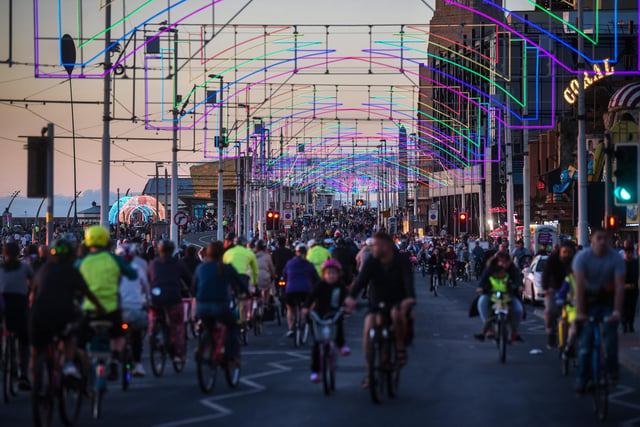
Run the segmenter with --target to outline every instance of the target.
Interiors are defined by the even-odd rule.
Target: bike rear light
[[[124,330],[128,330],[129,326],[127,323],[123,323],[122,325],[122,329]]]

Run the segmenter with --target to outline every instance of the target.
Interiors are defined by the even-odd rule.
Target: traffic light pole
[[[585,101],[584,78],[584,61],[580,57],[578,65],[578,138],[577,145],[578,167],[578,244],[584,247],[589,246],[588,230],[587,193],[587,178],[588,170],[586,144],[586,114]],[[584,24],[583,20],[584,16],[584,0],[578,0],[578,23],[580,31],[584,28]],[[578,35],[578,52],[583,52],[584,48],[584,38]]]

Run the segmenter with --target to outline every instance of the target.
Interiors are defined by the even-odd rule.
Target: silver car
[[[532,302],[533,304],[538,303],[544,303],[544,299],[545,299],[541,281],[543,268],[548,256],[544,255],[538,255],[533,258],[531,265],[523,270],[523,283],[524,287],[523,294],[523,300]]]

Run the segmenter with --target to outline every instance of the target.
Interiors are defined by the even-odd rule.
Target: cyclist
[[[34,360],[40,354],[46,350],[53,337],[57,336],[64,340],[64,348],[65,362],[63,368],[63,375],[78,378],[82,376],[73,361],[76,353],[77,345],[77,339],[72,326],[81,320],[80,302],[83,296],[96,305],[98,313],[105,313],[105,309],[97,298],[89,289],[85,281],[73,264],[75,258],[76,248],[72,241],[65,239],[60,239],[55,242],[50,250],[50,255],[34,277],[31,298],[31,339],[33,346]]]
[[[356,256],[356,273],[360,272],[364,264],[371,255],[371,248],[373,244],[373,239],[370,237],[365,240],[364,244],[361,249]]]
[[[568,273],[562,284],[555,294],[555,303],[557,307],[564,307],[567,314],[567,320],[570,328],[565,345],[568,350],[573,353],[575,350],[575,342],[577,338],[577,328],[575,323],[577,311],[576,306],[576,287],[575,276],[572,271]]]
[[[328,249],[326,249],[323,245],[318,243],[316,240],[313,239],[308,242],[309,249],[307,255],[307,260],[313,264],[316,270],[318,276],[322,274],[321,268],[323,263],[332,257]]]
[[[340,263],[334,259],[323,262],[322,270],[323,274],[322,278],[314,288],[307,298],[303,312],[303,315],[310,309],[315,311],[321,318],[330,313],[335,313],[343,304],[347,294],[345,283],[342,278],[342,269]],[[312,349],[312,359],[310,381],[317,384],[320,380],[320,341],[321,337],[316,337],[316,341]],[[350,354],[351,350],[346,344],[344,333],[343,320],[341,317],[336,326],[336,344],[340,350],[341,355],[346,356]]]
[[[619,377],[618,350],[618,342],[617,329],[623,307],[624,287],[626,268],[624,260],[609,244],[609,236],[607,231],[599,228],[592,231],[591,246],[581,251],[574,257],[572,265],[576,281],[577,322],[585,322],[591,316],[606,320],[604,324],[604,339],[607,355],[607,370],[611,384],[616,384]],[[589,370],[590,356],[593,345],[593,327],[588,322],[582,330],[579,350],[578,365],[578,377],[576,381],[575,390],[578,394],[584,394],[590,373]]]
[[[306,260],[307,248],[303,243],[296,246],[295,252],[296,256],[287,263],[283,271],[283,277],[286,282],[285,293],[285,299],[287,306],[287,318],[288,328],[287,337],[294,337],[293,325],[295,320],[295,309],[298,304],[304,303],[312,290],[314,285],[320,279],[313,264]]]
[[[158,256],[150,262],[147,271],[151,293],[150,328],[161,314],[166,311],[166,321],[168,325],[170,338],[174,348],[174,362],[181,363],[185,361],[185,348],[184,307],[182,301],[182,291],[192,282],[192,277],[186,266],[173,256],[175,245],[171,240],[161,240],[158,245]]]
[[[274,287],[274,280],[276,276],[275,269],[271,256],[267,252],[267,246],[265,240],[257,240],[255,247],[255,251],[258,267],[258,279],[256,283],[257,288],[257,292],[261,294],[263,307],[266,307],[269,303],[270,296]]]
[[[89,324],[91,320],[104,320],[112,323],[109,333],[111,341],[112,358],[109,375],[110,379],[117,379],[117,361],[120,361],[120,356],[125,344],[122,329],[122,316],[119,304],[119,284],[121,275],[133,280],[137,278],[137,272],[123,259],[114,255],[108,251],[110,240],[109,230],[100,226],[90,226],[85,233],[85,244],[89,252],[79,263],[78,268],[89,289],[98,299],[104,308],[105,314],[93,313],[96,309],[96,305],[86,297],[83,304],[83,319],[81,323],[78,338],[79,348],[84,349],[87,342],[90,338],[90,328]]]
[[[517,294],[522,287],[522,277],[512,261],[508,252],[504,251],[499,251],[490,261],[488,266],[480,280],[477,290],[481,295],[478,301],[478,309],[483,325],[483,333],[474,335],[475,338],[484,341],[485,335],[492,336],[494,332],[490,330],[489,323],[492,297],[495,292],[500,291],[508,294],[509,303],[511,308],[510,312],[511,328],[511,341],[522,341],[522,337],[518,334],[520,321],[523,313],[523,308]]]
[[[245,238],[240,236],[235,238],[233,246],[227,248],[223,256],[223,262],[234,267],[236,271],[239,275],[244,285],[248,287],[252,284],[257,284],[259,270],[256,256],[253,251],[246,247],[247,242]],[[240,305],[239,310],[243,315],[241,320],[244,322],[249,320],[250,314],[250,300],[247,298],[240,301]],[[249,276],[250,271],[251,277]]]
[[[430,275],[430,291],[434,291],[434,278],[438,278],[438,284],[441,285],[442,275],[444,271],[444,262],[439,248],[436,247],[433,251],[427,262],[428,268]]]
[[[286,239],[283,235],[277,238],[277,247],[272,253],[272,258],[277,278],[281,278],[284,267],[289,260],[294,257],[293,251],[286,246]]]
[[[453,245],[449,245],[447,251],[444,255],[444,261],[447,266],[447,278],[449,281],[449,286],[455,286],[456,282],[456,271],[457,257]]]
[[[331,257],[339,263],[342,267],[342,278],[348,286],[352,283],[356,266],[356,261],[355,256],[351,250],[346,246],[346,242],[344,238],[340,237],[336,240],[336,247],[331,253]]]
[[[545,293],[545,310],[544,315],[547,334],[547,347],[551,348],[555,347],[557,338],[556,331],[557,319],[560,314],[560,308],[556,304],[556,292],[562,286],[566,276],[571,272],[571,265],[575,252],[575,245],[569,240],[563,242],[559,250],[554,250],[549,256],[544,265],[541,280],[542,287]]]
[[[472,251],[472,256],[474,264],[474,270],[477,278],[482,273],[482,269],[484,266],[484,249],[480,246],[480,242],[476,241],[474,249]]]
[[[239,297],[248,293],[246,281],[241,279],[236,270],[230,265],[223,263],[224,244],[219,241],[212,241],[206,249],[206,260],[198,266],[194,275],[192,288],[196,296],[196,311],[197,317],[205,321],[213,319],[224,324],[228,330],[226,343],[227,355],[229,359],[239,359],[239,330],[236,317],[230,306],[231,289]],[[200,357],[197,349],[195,357]]]
[[[369,342],[369,331],[373,326],[375,312],[379,309],[379,304],[383,302],[390,311],[390,317],[395,331],[397,359],[400,366],[406,365],[408,359],[405,344],[408,317],[411,309],[415,304],[414,277],[408,257],[398,251],[390,235],[383,232],[378,232],[373,236],[372,256],[365,264],[362,270],[355,280],[349,295],[344,302],[348,310],[355,308],[357,295],[363,290],[365,286],[369,285],[369,297],[370,307],[369,312],[365,317],[363,335],[363,344],[364,352],[366,356]],[[362,384],[364,388],[368,387],[368,377],[366,377]]]
[[[144,376],[145,372],[141,362],[141,358],[143,347],[143,340],[145,332],[148,327],[147,298],[149,294],[149,284],[146,272],[147,268],[146,262],[137,256],[135,247],[131,244],[125,244],[118,247],[116,254],[124,258],[136,271],[138,275],[137,279],[130,279],[126,277],[121,277],[120,288],[120,298],[122,309],[122,314],[123,322],[127,324],[130,331],[132,354],[134,365],[132,372],[134,376]]]
[[[524,247],[524,243],[521,239],[516,242],[516,247],[513,253],[513,258],[518,268],[523,269],[524,267],[524,261],[525,257],[527,257],[531,255],[530,251]]]
[[[32,269],[26,264],[19,261],[20,248],[17,242],[9,242],[3,246],[3,256],[4,262],[0,268],[0,292],[4,301],[5,311],[5,326],[8,331],[16,335],[19,346],[19,356],[21,377],[19,383],[19,388],[26,391],[31,388],[28,375],[29,360],[30,356],[29,346],[28,315],[30,284],[33,274]]]

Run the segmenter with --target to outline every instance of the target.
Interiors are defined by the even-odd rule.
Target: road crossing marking
[[[280,354],[285,354],[293,359],[277,362],[272,362],[265,364],[273,369],[249,375],[240,379],[240,383],[251,388],[248,390],[236,391],[216,396],[200,399],[199,403],[206,407],[216,412],[213,414],[183,419],[156,425],[156,427],[170,427],[181,426],[209,421],[231,415],[234,411],[215,402],[258,393],[267,389],[266,386],[252,380],[292,371],[293,367],[286,365],[286,363],[292,363],[310,359],[309,357],[295,352],[259,351],[242,353],[246,356],[251,355]]]

